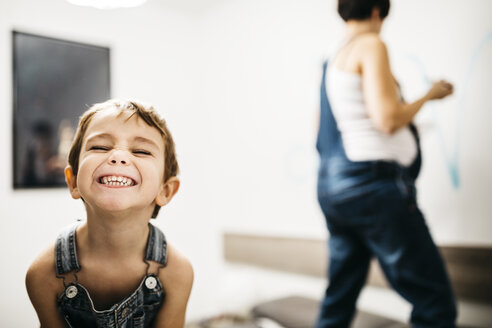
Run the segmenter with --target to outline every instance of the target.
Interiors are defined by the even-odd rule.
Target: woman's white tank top
[[[347,157],[352,161],[384,160],[391,161],[395,161],[404,166],[410,166],[417,154],[417,148],[416,141],[408,127],[404,127],[390,135],[378,130],[368,114],[363,95],[362,88],[362,78],[359,74],[342,71],[329,64],[327,69],[326,80],[326,89],[332,110],[334,116],[341,134],[343,143]]]

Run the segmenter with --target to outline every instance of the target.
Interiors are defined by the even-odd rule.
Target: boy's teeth
[[[134,183],[132,179],[120,176],[106,176],[101,179],[101,181],[102,183],[110,186],[122,186],[122,185],[126,186],[130,186],[134,185]]]

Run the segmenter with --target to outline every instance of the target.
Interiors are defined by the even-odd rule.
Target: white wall
[[[140,9],[103,11],[74,7],[59,0],[11,0],[0,2],[0,102],[0,145],[6,154],[0,162],[0,230],[2,270],[0,284],[0,326],[35,326],[36,318],[24,288],[25,271],[40,249],[52,242],[61,228],[84,214],[82,205],[72,200],[65,190],[13,191],[11,178],[12,128],[11,29],[112,47],[112,96],[141,98],[155,104],[165,116],[175,137],[182,174],[182,188],[171,204],[163,210],[156,223],[165,229],[168,237],[191,259],[195,269],[195,283],[189,306],[189,320],[223,311],[244,308],[255,301],[293,292],[314,295],[323,282],[283,275],[278,279],[259,271],[238,270],[223,263],[221,232],[227,230],[265,234],[326,238],[326,229],[316,201],[315,188],[317,157],[314,147],[317,123],[319,78],[323,56],[342,31],[343,26],[335,11],[335,0],[229,0],[199,1],[151,0]],[[492,116],[486,97],[491,75],[490,46],[476,60],[481,69],[474,72],[469,84],[475,93],[468,99],[460,143],[460,161],[463,179],[460,189],[453,189],[447,176],[432,115],[423,112],[425,165],[420,183],[421,201],[432,231],[440,243],[490,244],[492,233],[488,219],[492,212],[492,202],[487,201],[487,187],[492,180],[489,170],[492,155],[484,151],[492,132],[486,125]],[[484,1],[420,1],[395,1],[383,34],[389,45],[396,73],[409,96],[416,96],[422,89],[422,78],[411,69],[407,58],[412,54],[421,59],[432,77],[447,77],[455,83],[457,95],[464,89],[463,76],[475,46],[486,32],[492,29],[492,2]],[[445,129],[453,129],[457,97],[436,106]],[[9,318],[12,313],[22,313],[15,320]],[[269,290],[263,282],[270,281],[273,288]],[[446,140],[453,140],[451,131]]]
[[[214,124],[213,140],[216,162],[217,190],[213,202],[214,213],[226,229],[261,233],[290,234],[320,237],[325,237],[325,228],[316,203],[315,186],[317,155],[314,148],[317,126],[319,82],[322,58],[331,38],[337,33],[336,18],[330,1],[230,1],[204,16],[201,21],[202,28],[200,32],[202,63],[205,73],[199,90],[202,94],[203,106],[212,116]]]

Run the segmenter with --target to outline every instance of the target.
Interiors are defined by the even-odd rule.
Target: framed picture
[[[92,104],[104,101],[110,98],[110,48],[14,31],[12,32],[13,66],[13,184],[14,189],[27,188],[41,188],[65,186],[63,170],[67,162],[68,152],[81,114]]]

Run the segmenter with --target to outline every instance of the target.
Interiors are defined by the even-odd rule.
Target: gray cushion
[[[314,327],[317,317],[320,305],[318,301],[309,298],[298,296],[291,296],[262,303],[257,305],[252,309],[252,313],[255,318],[267,318],[276,322],[286,328],[310,328]],[[364,312],[358,311],[352,324],[352,328],[397,328],[408,327],[408,325],[387,318]]]

